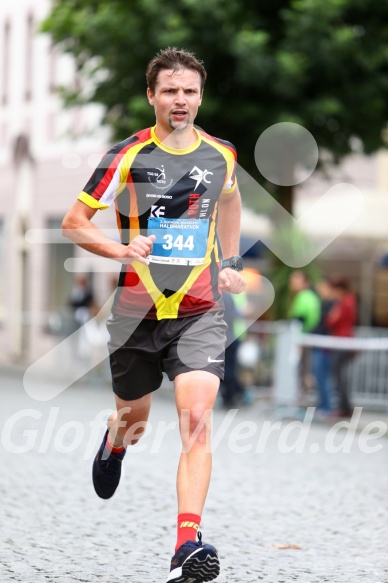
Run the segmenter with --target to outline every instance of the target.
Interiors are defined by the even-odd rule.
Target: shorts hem
[[[123,400],[128,401],[132,401],[140,399],[143,397],[156,391],[161,387],[159,385],[158,387],[146,390],[145,390],[140,394],[138,391],[135,396],[129,394],[125,394],[123,391],[117,390],[113,387],[113,393],[118,397]]]
[[[212,373],[216,376],[222,381],[224,380],[224,372],[220,371],[221,370],[214,367],[208,367],[198,368],[194,369],[187,366],[174,367],[174,371],[165,371],[170,381],[173,381],[177,375],[188,372],[199,371],[203,371]]]

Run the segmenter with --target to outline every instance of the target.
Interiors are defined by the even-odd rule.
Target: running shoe
[[[111,498],[115,492],[119,483],[121,475],[122,461],[126,452],[126,448],[120,453],[111,453],[106,447],[106,443],[109,430],[107,430],[105,434],[101,445],[94,460],[92,473],[94,489],[99,497],[105,499]]]
[[[172,559],[170,573],[167,579],[166,583],[202,583],[214,580],[220,574],[220,568],[217,550],[212,546],[208,544],[202,544],[202,537],[200,532],[198,532],[198,542],[188,541],[179,547]]]

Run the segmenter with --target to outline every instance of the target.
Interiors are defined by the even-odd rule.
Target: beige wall
[[[49,265],[53,249],[47,244],[27,242],[25,234],[29,229],[46,229],[50,219],[60,221],[89,177],[97,161],[106,150],[109,139],[108,130],[100,128],[101,108],[94,106],[64,110],[60,100],[53,89],[53,84],[62,84],[72,87],[76,81],[75,69],[71,59],[51,49],[49,38],[37,32],[39,24],[49,9],[50,0],[19,0],[14,4],[0,3],[0,109],[0,219],[2,236],[0,286],[0,318],[0,361],[32,361],[59,341],[57,337],[47,332],[50,304],[54,293],[61,297],[59,303],[67,304],[66,295],[75,275],[66,272],[62,265]],[[102,301],[108,293],[110,275],[100,274],[95,277],[96,296]],[[14,161],[15,145],[18,141],[29,149],[19,147],[18,160]],[[107,213],[103,220],[113,226],[113,213]],[[54,266],[56,275],[54,282],[51,275]],[[66,247],[61,248],[59,258]]]

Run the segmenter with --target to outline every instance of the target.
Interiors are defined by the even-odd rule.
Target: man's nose
[[[175,99],[176,103],[181,105],[186,103],[186,96],[183,90],[179,90],[176,94]]]

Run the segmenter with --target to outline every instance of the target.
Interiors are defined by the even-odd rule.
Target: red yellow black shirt
[[[128,265],[123,265],[113,307],[115,313],[130,316],[156,319],[177,318],[199,314],[212,309],[219,309],[221,296],[218,284],[219,260],[216,235],[218,201],[222,193],[232,192],[236,186],[235,172],[236,151],[230,143],[208,135],[200,130],[196,130],[198,139],[190,148],[177,150],[168,147],[158,140],[152,128],[148,128],[115,145],[103,158],[78,198],[91,208],[104,209],[115,203],[117,221],[122,243],[127,244],[138,234],[157,236],[148,266],[135,261]]]

